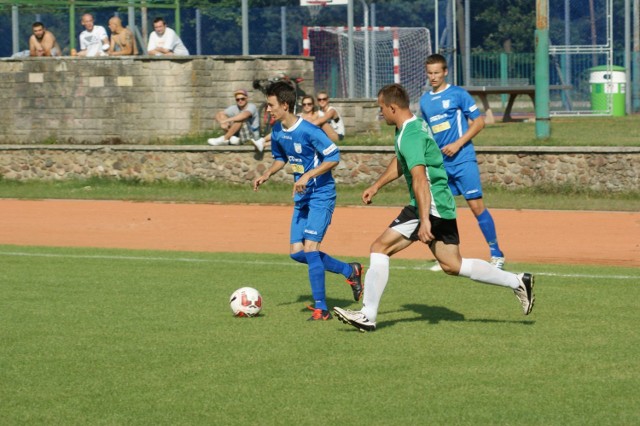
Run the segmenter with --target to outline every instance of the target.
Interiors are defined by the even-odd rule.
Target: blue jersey
[[[273,158],[278,161],[282,161],[291,165],[295,182],[307,171],[315,168],[324,161],[332,161],[339,162],[340,157],[338,148],[320,128],[300,117],[292,127],[284,129],[279,121],[272,127],[271,139],[272,143],[271,147]],[[296,194],[293,200],[298,201],[308,198],[335,198],[336,194],[335,182],[330,170],[323,174],[310,179],[307,185],[307,191],[303,194]]]
[[[475,120],[480,116],[480,112],[474,100],[469,93],[460,87],[448,84],[445,89],[437,93],[427,92],[420,98],[420,106],[423,117],[427,122],[440,149],[460,138],[468,129],[468,119]],[[446,168],[470,161],[475,161],[475,151],[471,140],[452,157],[444,155],[444,164]]]

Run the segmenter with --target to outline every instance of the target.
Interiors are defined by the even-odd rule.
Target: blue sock
[[[307,264],[307,262],[305,254],[303,250],[298,251],[298,252],[290,254],[290,257],[294,260],[300,263]]]
[[[326,270],[336,274],[341,274],[345,276],[345,278],[349,278],[352,272],[352,267],[347,263],[338,260],[334,258],[323,252],[319,252],[323,263]]]
[[[324,265],[321,259],[320,254],[317,250],[312,252],[306,252],[305,254],[308,266],[309,278],[311,287],[312,295],[314,299],[316,309],[329,310],[326,303],[325,282],[325,272]]]
[[[484,236],[486,241],[489,245],[491,256],[499,257],[503,257],[503,252],[500,250],[497,239],[497,235],[494,222],[492,217],[487,208],[480,215],[476,217],[480,229]]]
[[[352,268],[350,264],[340,261],[334,258],[323,252],[319,252],[321,259],[325,269],[326,270],[336,274],[341,274],[345,276],[345,278],[349,278],[352,272]],[[307,264],[307,260],[304,251],[300,251],[289,255],[294,260],[301,263]]]

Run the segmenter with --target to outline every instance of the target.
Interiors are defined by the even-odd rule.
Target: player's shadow
[[[491,323],[519,323],[525,325],[531,325],[535,322],[528,320],[522,321],[483,319],[466,319],[464,315],[441,306],[432,306],[421,304],[404,304],[402,308],[394,311],[381,312],[381,314],[386,314],[396,312],[401,312],[412,311],[419,315],[409,318],[405,318],[394,320],[390,320],[378,322],[376,327],[378,330],[382,328],[395,325],[399,323],[407,322],[426,321],[430,324],[436,325],[443,321],[462,322],[460,321]]]

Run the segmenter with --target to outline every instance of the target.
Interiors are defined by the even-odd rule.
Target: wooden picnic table
[[[509,94],[508,102],[504,112],[502,122],[514,121],[510,114],[516,97],[520,95],[528,95],[531,99],[535,107],[535,85],[525,85],[499,86],[495,86],[463,86],[463,88],[473,96],[477,96],[481,101],[485,114],[485,122],[490,125],[496,122],[490,105],[488,99],[488,95],[497,94]],[[569,85],[550,85],[549,90],[569,90],[573,87]]]

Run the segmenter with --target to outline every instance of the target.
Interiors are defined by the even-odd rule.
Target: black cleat
[[[354,300],[358,302],[361,298],[363,293],[362,274],[363,270],[362,264],[357,262],[349,263],[352,268],[352,273],[347,279],[347,283],[351,286],[353,294]]]

